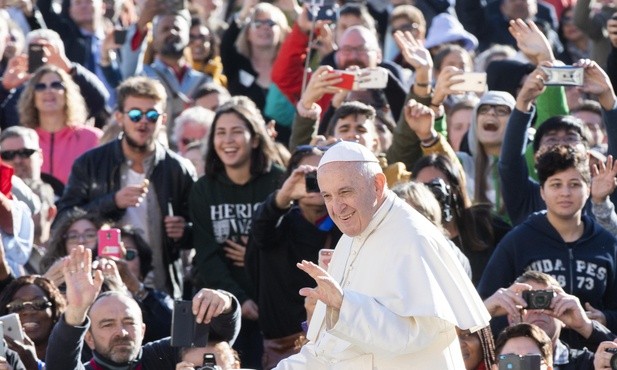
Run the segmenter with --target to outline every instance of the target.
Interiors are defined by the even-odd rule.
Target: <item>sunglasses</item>
[[[275,26],[276,24],[276,22],[272,20],[268,19],[266,20],[254,20],[250,23],[253,27],[254,28],[258,28],[264,25],[266,25],[271,28]]]
[[[0,158],[2,158],[2,160],[11,161],[17,156],[18,156],[23,159],[26,159],[32,156],[37,150],[33,149],[23,148],[24,149],[13,150],[9,150],[0,152]]]
[[[33,309],[37,311],[41,311],[52,307],[52,304],[47,298],[41,297],[30,301],[26,301],[16,300],[6,305],[6,307],[9,313],[18,313],[24,310],[28,306]]]
[[[66,89],[63,83],[59,81],[55,81],[48,84],[47,84],[40,82],[35,84],[34,86],[34,90],[37,91],[44,91],[48,89],[52,89],[57,91],[61,91]]]
[[[162,114],[154,109],[150,109],[146,111],[142,111],[135,108],[123,113],[125,113],[131,121],[136,123],[140,122],[145,114],[146,120],[150,123],[156,123],[161,115]]]
[[[131,249],[127,249],[126,252],[124,259],[127,261],[131,261],[138,257],[138,253],[137,250]]]

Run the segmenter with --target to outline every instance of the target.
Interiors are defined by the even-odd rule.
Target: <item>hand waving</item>
[[[68,324],[74,326],[81,325],[85,320],[87,311],[96,298],[100,291],[103,281],[103,273],[98,270],[92,275],[92,251],[81,245],[72,250],[68,258],[64,262],[63,271],[67,289],[66,290],[67,307],[65,313],[65,319]]]
[[[302,262],[297,264],[297,267],[311,276],[317,283],[317,288],[309,288],[307,287],[300,289],[299,293],[303,296],[320,300],[328,306],[335,309],[340,309],[343,301],[343,291],[340,285],[327,272],[317,265],[309,261],[303,260]]]
[[[611,154],[609,155],[606,164],[600,162],[598,166],[594,166],[592,175],[591,192],[592,201],[597,204],[603,203],[610,194],[612,194],[617,186],[617,166]]]
[[[514,38],[516,39],[518,48],[531,60],[531,62],[537,65],[544,61],[552,61],[555,59],[552,52],[549,42],[542,32],[533,21],[528,21],[526,22],[519,18],[515,20],[511,20],[509,24],[509,31]]]

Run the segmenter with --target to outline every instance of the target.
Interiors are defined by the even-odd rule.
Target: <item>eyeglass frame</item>
[[[492,110],[494,111],[496,116],[501,117],[505,117],[509,116],[512,112],[512,109],[505,105],[487,104],[480,104],[482,105],[478,106],[477,113],[478,115],[483,114],[481,115],[488,114]],[[508,109],[508,112],[504,114],[500,114],[498,108]],[[484,111],[482,111],[484,107],[488,107],[488,109]]]
[[[66,87],[62,81],[54,81],[49,84],[46,84],[42,82],[35,83],[33,87],[34,91],[42,92],[47,90],[50,89],[57,91],[65,91]]]
[[[30,301],[25,301],[15,300],[6,304],[6,308],[9,313],[18,313],[26,309],[26,306],[30,306],[32,310],[39,311],[43,311],[49,308],[53,307],[53,303],[46,297],[40,297]],[[13,307],[16,303],[14,302],[19,302],[20,308]],[[43,304],[39,302],[44,301]]]
[[[76,242],[78,243],[82,240],[85,242],[91,242],[97,240],[98,235],[96,230],[91,232],[77,233],[67,233],[63,235],[64,238],[66,242],[72,244]],[[89,238],[88,234],[92,235]]]
[[[2,160],[8,161],[12,161],[18,156],[22,159],[28,159],[35,153],[40,151],[36,149],[26,148],[20,148],[22,149],[10,150],[0,151],[0,158],[2,158]]]
[[[151,108],[145,111],[143,111],[137,108],[132,108],[127,111],[124,111],[123,114],[124,114],[134,123],[140,123],[145,116],[148,123],[156,124],[163,113],[160,112],[153,108]],[[131,112],[139,112],[139,117],[133,117],[131,116]],[[154,118],[148,117],[148,114],[152,114],[153,112],[157,114],[156,118]]]

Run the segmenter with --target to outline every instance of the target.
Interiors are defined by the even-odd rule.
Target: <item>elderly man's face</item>
[[[97,351],[98,354],[119,364],[123,364],[135,359],[139,353],[142,343],[145,326],[142,320],[141,310],[135,301],[131,301],[130,297],[109,296],[96,301],[91,309],[89,316],[91,321],[91,329],[87,332],[85,340],[89,347]]]
[[[41,150],[33,145],[26,145],[25,140],[21,137],[9,137],[0,142],[0,153],[3,157],[3,161],[7,163],[13,167],[15,171],[15,175],[22,179],[40,179],[41,169],[43,161]]]
[[[343,35],[339,44],[339,49],[337,52],[335,57],[338,68],[345,69],[351,66],[357,66],[361,68],[376,67],[380,61],[380,51],[375,39],[356,29],[348,31]]]
[[[378,179],[371,180],[366,178],[359,172],[357,167],[349,162],[331,162],[318,169],[318,183],[329,214],[339,229],[348,236],[357,236],[366,229],[377,208],[384,186]]]

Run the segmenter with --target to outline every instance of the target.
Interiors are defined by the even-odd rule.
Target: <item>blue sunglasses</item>
[[[133,122],[137,123],[141,121],[145,114],[146,120],[150,123],[156,123],[160,117],[161,113],[160,113],[154,109],[150,109],[145,112],[135,108],[124,113],[129,117],[129,119]]]

